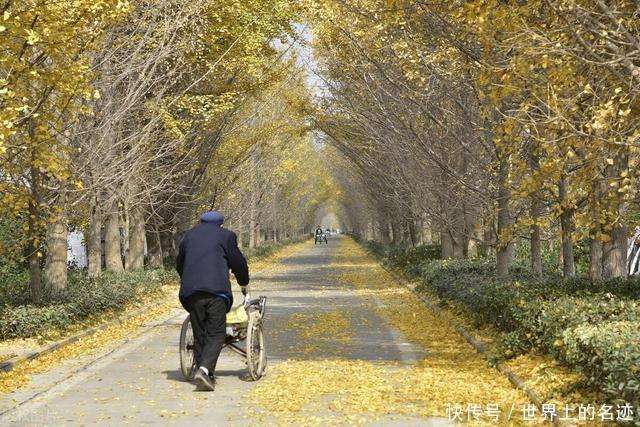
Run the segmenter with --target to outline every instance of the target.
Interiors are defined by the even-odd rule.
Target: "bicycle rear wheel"
[[[249,320],[247,328],[246,347],[246,355],[247,365],[250,377],[255,381],[260,379],[266,372],[267,361],[262,318],[259,311],[252,311],[249,315]]]
[[[179,348],[181,369],[183,377],[188,381],[192,380],[195,374],[197,367],[195,366],[194,343],[194,337],[192,327],[190,321],[190,316],[187,316],[183,323],[181,328]]]

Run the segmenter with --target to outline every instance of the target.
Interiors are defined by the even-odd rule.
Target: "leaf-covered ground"
[[[31,384],[0,397],[0,411],[9,409],[8,413],[0,416],[0,424],[37,420],[41,424],[156,424],[169,422],[173,425],[294,425],[376,424],[417,425],[446,423],[446,404],[498,404],[504,413],[528,400],[520,393],[513,389],[505,378],[490,366],[451,328],[446,320],[435,315],[348,238],[330,239],[329,245],[315,246],[308,242],[288,248],[262,265],[260,273],[252,275],[253,294],[267,295],[267,316],[265,322],[269,360],[267,376],[258,382],[247,382],[244,360],[229,351],[223,351],[216,372],[218,383],[214,393],[200,393],[180,375],[177,347],[180,326],[186,313],[170,309],[177,305],[175,299],[168,298],[169,319],[150,327],[148,320],[139,319],[67,348],[26,366],[20,372],[33,377]],[[123,345],[121,338],[139,330],[144,322],[144,332]],[[5,388],[16,388],[14,384],[4,377]],[[25,402],[16,409],[12,398]]]
[[[65,360],[93,354],[111,343],[129,337],[152,319],[165,315],[171,310],[177,307],[177,286],[167,285],[163,292],[154,295],[153,305],[142,312],[110,326],[91,335],[84,337],[77,341],[33,360],[21,362],[15,366],[12,371],[0,373],[0,393],[8,393],[27,384],[32,375],[43,373]],[[140,304],[133,304],[120,313],[107,313],[91,318],[73,330],[80,330],[80,326],[90,327],[97,326],[103,323],[113,321],[115,315],[126,317],[128,313],[140,310]]]
[[[597,400],[581,387],[582,375],[561,364],[548,355],[531,352],[503,362],[512,371],[545,402],[554,403],[561,407],[565,404],[570,404],[574,405]],[[499,359],[502,350],[500,333],[489,325],[477,326],[469,312],[460,304],[449,302],[445,304],[434,294],[427,291],[421,291],[421,296],[440,308],[441,315],[462,326],[484,345],[487,352],[487,357],[491,359]]]
[[[359,359],[335,352],[336,347],[347,348],[349,343],[359,343],[367,325],[353,316],[362,315],[363,311],[335,308],[316,313],[305,311],[292,315],[285,327],[297,329],[298,346],[305,350],[295,358],[279,363],[251,393],[250,397],[259,407],[258,415],[268,422],[288,424],[364,423],[382,419],[406,419],[413,420],[446,416],[447,404],[481,404],[497,404],[505,413],[529,401],[520,391],[514,389],[505,377],[489,365],[451,326],[447,319],[433,313],[405,287],[398,283],[356,244],[349,239],[341,239],[331,263],[331,281],[359,298],[361,306],[385,320],[390,327],[398,331],[411,342],[424,350],[425,356],[416,362],[408,364],[398,360],[377,361],[370,357]],[[325,292],[329,294],[335,290],[327,285]]]
[[[127,319],[69,345],[33,360],[20,363],[10,372],[0,372],[0,393],[8,393],[27,384],[32,375],[43,373],[65,360],[93,354],[110,344],[132,336],[140,328],[154,319],[164,316],[180,307],[177,297],[178,288],[176,282],[164,286],[162,290],[151,295],[142,295],[140,300],[127,306],[122,312],[106,312],[91,317],[85,321],[77,324],[64,334],[59,335],[60,340],[86,328],[94,327],[113,321],[115,317],[119,316]],[[285,246],[270,256],[255,260],[250,263],[251,271],[256,272],[277,265],[279,260],[288,257],[309,245],[308,241]],[[9,348],[13,354],[34,350],[53,341],[39,341],[35,339],[28,340],[12,340],[0,344],[0,348]],[[136,312],[145,307],[143,312],[132,317],[126,318],[131,313]]]

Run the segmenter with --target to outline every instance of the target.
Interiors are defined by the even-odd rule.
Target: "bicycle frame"
[[[240,341],[246,338],[246,330],[244,330],[236,336],[226,335],[223,347],[227,347],[241,356],[246,357],[246,351],[235,344]],[[245,307],[247,311],[253,309],[257,310],[260,314],[261,318],[263,318],[266,310],[266,296],[259,296],[261,297],[251,300],[246,303]]]

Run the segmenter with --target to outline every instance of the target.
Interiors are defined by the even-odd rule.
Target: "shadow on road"
[[[184,379],[184,378],[180,370],[166,370],[161,372],[166,375],[166,379],[173,381],[180,382],[189,382]]]

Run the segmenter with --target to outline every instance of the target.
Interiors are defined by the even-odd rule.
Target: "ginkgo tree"
[[[31,275],[32,298],[39,299],[41,266],[48,289],[56,292],[66,286],[66,242],[70,229],[83,230],[88,248],[90,274],[161,266],[163,258],[174,254],[181,236],[204,208],[222,208],[248,246],[305,233],[327,205],[340,212],[355,231],[394,244],[440,240],[445,258],[495,254],[498,274],[507,276],[516,244],[529,243],[532,272],[541,276],[543,247],[559,246],[564,276],[576,275],[575,243],[587,240],[590,253],[589,275],[595,280],[626,275],[626,243],[637,217],[637,147],[640,134],[638,94],[640,90],[638,3],[629,1],[595,2],[583,0],[487,1],[436,3],[376,0],[290,0],[158,1],[153,5],[137,1],[59,2],[41,1],[8,1],[0,5],[0,184],[2,215],[24,230],[20,237]],[[321,98],[312,100],[292,48],[297,38],[293,22],[308,22],[323,89]],[[13,248],[18,260],[24,251]]]
[[[629,1],[595,2],[573,0],[510,2],[491,0],[431,4],[400,1],[307,1],[307,12],[314,24],[315,45],[321,72],[327,83],[329,100],[317,113],[318,123],[346,159],[356,167],[361,179],[360,195],[373,188],[377,189],[362,201],[372,213],[367,227],[381,240],[402,241],[416,233],[411,230],[426,225],[439,232],[444,256],[466,256],[473,251],[495,250],[498,274],[507,276],[517,241],[530,240],[532,270],[542,274],[542,243],[560,241],[562,270],[566,277],[576,273],[573,249],[577,239],[588,238],[591,254],[589,274],[595,280],[626,275],[626,242],[637,210],[634,171],[638,138],[638,53],[638,4]]]
[[[299,5],[287,0],[260,1],[184,2],[164,0],[152,5],[142,2],[7,2],[1,5],[0,48],[0,179],[3,214],[24,225],[30,269],[32,298],[37,301],[41,292],[40,270],[44,263],[46,288],[54,293],[65,287],[67,240],[70,228],[83,230],[88,249],[89,275],[98,276],[103,268],[118,271],[160,266],[163,257],[172,255],[184,230],[191,225],[202,208],[224,206],[208,185],[215,174],[228,198],[234,181],[247,181],[254,171],[245,165],[248,157],[264,167],[287,168],[283,156],[260,155],[260,151],[292,149],[305,140],[303,128],[289,123],[289,131],[249,122],[243,112],[279,81],[282,86],[294,69],[285,57]],[[302,231],[304,218],[282,207],[287,230]],[[273,172],[271,198],[284,193],[282,173]],[[258,208],[263,216],[276,203],[271,201]],[[241,129],[259,139],[239,134]],[[13,253],[20,259],[20,249]]]
[[[232,228],[238,231],[248,247],[254,247],[264,240],[276,241],[297,236],[309,232],[319,208],[328,204],[335,194],[335,189],[329,169],[325,165],[320,146],[314,145],[315,137],[309,133],[308,114],[309,102],[308,91],[304,81],[304,73],[292,62],[287,62],[287,72],[245,106],[238,116],[239,122],[222,141],[221,148],[209,167],[211,185],[206,186],[203,200],[210,203],[214,200],[232,214],[230,218]]]
[[[41,1],[5,1],[0,7],[0,191],[2,197],[2,214],[24,217],[27,258],[31,275],[31,289],[34,300],[39,300],[41,292],[40,277],[40,258],[44,255],[40,249],[45,225],[43,218],[45,212],[53,216],[60,214],[59,204],[64,203],[61,185],[74,184],[74,178],[69,168],[68,139],[76,119],[84,110],[84,101],[93,98],[96,89],[91,84],[93,77],[90,53],[98,48],[103,41],[108,27],[125,18],[131,6],[125,1],[75,1],[72,8],[67,2]]]

